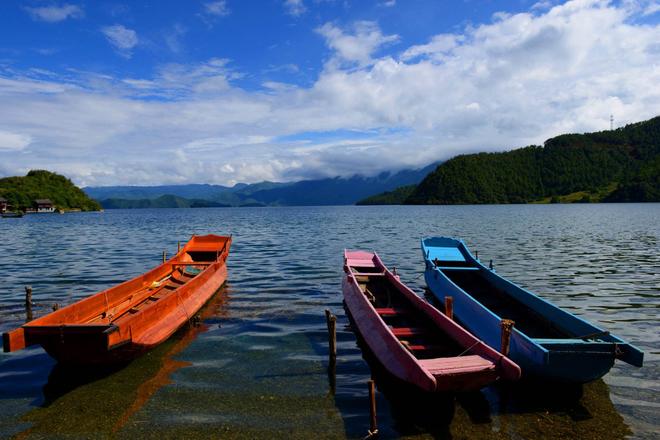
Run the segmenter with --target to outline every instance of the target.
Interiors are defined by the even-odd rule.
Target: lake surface
[[[170,254],[193,234],[233,234],[234,241],[228,262],[228,282],[202,311],[202,324],[183,329],[161,346],[118,371],[68,371],[58,367],[40,347],[0,355],[0,437],[33,438],[361,438],[369,428],[367,381],[373,371],[377,378],[378,424],[382,438],[481,438],[524,439],[555,438],[657,438],[660,431],[660,204],[526,205],[492,206],[247,208],[126,210],[58,215],[36,215],[0,220],[0,332],[24,323],[24,286],[32,285],[35,316],[49,312],[53,304],[66,304],[141,273],[160,263],[163,249]],[[380,376],[378,367],[364,360],[342,307],[341,285],[343,248],[377,250],[386,264],[396,267],[403,281],[423,296],[423,266],[418,239],[431,235],[461,236],[483,261],[494,260],[495,270],[526,288],[634,343],[645,351],[645,367],[638,369],[619,362],[605,378],[578,389],[562,390],[527,384],[515,386],[499,385],[453,398],[409,395]],[[326,307],[338,316],[338,354],[335,392],[331,391],[327,355]]]

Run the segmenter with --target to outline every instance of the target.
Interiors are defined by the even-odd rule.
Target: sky
[[[34,168],[60,172],[82,186],[208,183],[231,185],[240,182],[289,181],[416,168],[463,153],[506,150],[536,144],[561,133],[609,130],[611,114],[616,127],[660,115],[660,0],[576,0],[564,2],[548,0],[349,0],[69,1],[0,0],[0,176],[21,175]]]

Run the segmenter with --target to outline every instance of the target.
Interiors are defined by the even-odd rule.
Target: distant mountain
[[[227,207],[231,205],[200,199],[188,199],[172,195],[164,195],[153,199],[121,199],[113,198],[100,200],[102,207],[106,209],[132,209],[155,208],[192,208],[215,207]]]
[[[204,200],[230,206],[288,206],[311,205],[344,205],[353,204],[363,198],[375,193],[392,190],[400,186],[419,183],[438,164],[433,164],[417,170],[405,170],[394,173],[385,172],[373,177],[353,176],[349,178],[329,178],[286,183],[264,182],[253,184],[238,184],[232,187],[217,185],[194,184],[186,185],[90,187],[83,188],[89,196],[101,201],[106,208],[132,207],[156,207],[164,201],[155,202],[159,197],[168,196],[189,199]],[[168,199],[166,204],[179,204],[176,200]],[[155,201],[150,204],[145,200]]]
[[[660,116],[650,120],[629,125],[615,130],[581,134],[565,134],[547,140],[543,146],[532,146],[499,153],[482,153],[457,156],[440,165],[417,185],[403,203],[408,204],[482,204],[548,202],[660,202]],[[377,195],[364,201],[388,201],[401,204],[401,197],[395,197],[390,193]],[[393,193],[399,196],[410,190],[401,188]]]
[[[151,186],[119,186],[97,187],[86,187],[82,189],[91,197],[98,200],[109,199],[154,199],[166,195],[172,195],[185,198],[211,199],[219,193],[231,191],[231,188],[226,186],[205,184],[191,184],[187,185],[173,185]]]
[[[438,165],[434,164],[417,170],[406,170],[395,173],[385,172],[373,177],[353,176],[349,178],[338,178],[301,181],[287,186],[260,191],[253,193],[251,197],[267,205],[293,206],[316,205],[350,205],[372,194],[385,191],[389,191],[403,185],[416,184]]]

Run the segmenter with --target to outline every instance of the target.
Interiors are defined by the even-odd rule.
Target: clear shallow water
[[[349,328],[341,303],[342,249],[347,248],[375,249],[389,266],[396,266],[403,280],[422,295],[423,283],[419,237],[438,234],[462,237],[484,262],[493,259],[498,272],[576,314],[601,325],[646,350],[645,367],[637,369],[618,362],[604,379],[575,392],[497,386],[455,399],[403,398],[402,391],[383,378],[378,381],[378,419],[382,437],[521,438],[653,438],[660,432],[660,242],[660,204],[637,205],[515,205],[503,206],[239,208],[114,211],[60,215],[36,215],[0,221],[0,331],[8,330],[24,322],[24,285],[33,285],[36,317],[48,312],[54,302],[63,305],[141,273],[159,263],[164,249],[174,253],[177,241],[185,242],[192,233],[234,234],[227,284],[202,312],[202,325],[188,327],[157,349],[118,371],[61,371],[39,347],[0,356],[0,437],[35,438],[119,438],[242,437],[336,438],[365,436],[369,425],[366,383],[372,373]],[[327,307],[338,315],[338,358],[335,394],[330,391],[327,369],[327,336],[324,311]]]

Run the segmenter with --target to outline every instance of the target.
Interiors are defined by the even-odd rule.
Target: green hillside
[[[406,199],[412,194],[416,187],[416,185],[410,185],[401,187],[394,190],[371,196],[357,202],[356,205],[380,205],[403,204]]]
[[[35,199],[50,199],[58,209],[80,209],[84,211],[92,211],[102,209],[96,201],[89,198],[81,189],[77,187],[67,178],[58,174],[43,170],[31,170],[25,177],[9,177],[0,179],[0,197],[7,199],[13,210],[21,210],[32,207]]]
[[[472,204],[525,203],[544,200],[562,201],[569,195],[579,195],[579,201],[660,201],[659,177],[660,161],[660,116],[648,121],[632,124],[615,130],[584,134],[570,134],[558,136],[545,142],[544,146],[532,146],[500,153],[481,153],[458,156],[440,165],[421,182],[404,202],[408,204]]]

